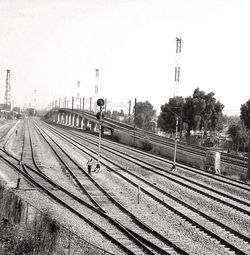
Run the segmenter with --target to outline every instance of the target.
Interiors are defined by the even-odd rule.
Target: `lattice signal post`
[[[10,112],[11,108],[11,93],[10,78],[10,71],[8,68],[7,72],[6,81],[5,96],[5,102],[4,100],[6,110],[9,110]]]
[[[175,71],[174,88],[174,99],[177,95],[178,96],[179,85],[180,75],[180,63],[181,45],[182,39],[176,37],[176,56]],[[179,117],[176,113],[175,119],[176,117],[176,123],[175,138],[174,153],[174,157],[173,161],[172,170],[176,170],[176,160],[177,146],[177,142],[178,136],[177,138],[178,126],[178,121]],[[182,124],[182,115],[181,117],[181,126]],[[181,137],[181,133],[180,131],[180,135]]]
[[[176,37],[176,56],[175,69],[174,92],[174,97],[178,96],[179,85],[180,75],[180,63],[181,47],[182,39]]]
[[[99,89],[99,84],[98,86],[99,82],[99,70],[97,67],[95,70],[95,94],[94,101],[96,101],[98,97]],[[97,102],[95,102],[94,105],[94,110],[96,113],[98,109],[97,108]]]

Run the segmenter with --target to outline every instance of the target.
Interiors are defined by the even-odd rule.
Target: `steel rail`
[[[50,137],[51,140],[63,151],[65,155],[71,159],[71,160],[78,168],[80,170],[89,178],[90,178],[93,183],[114,203],[122,210],[126,213],[130,215],[130,217],[134,220],[136,224],[142,227],[148,231],[150,233],[154,235],[158,238],[163,242],[181,254],[188,254],[183,250],[167,239],[159,233],[143,223],[134,215],[131,213],[118,202],[111,196],[92,178],[88,175],[86,173],[76,161],[65,152],[61,146],[57,143],[56,143],[54,139]],[[148,241],[144,238],[140,236],[140,240],[144,240],[143,242],[149,246],[153,248],[166,254],[166,251],[163,250],[159,247]],[[125,227],[127,230],[132,232],[133,231]]]
[[[225,240],[221,238],[220,237],[201,225],[191,219],[185,215],[184,215],[175,209],[169,206],[161,200],[156,197],[144,189],[141,190],[143,190],[145,194],[147,194],[163,205],[169,209],[173,211],[180,216],[188,221],[202,231],[206,232],[206,233],[215,238],[223,244],[230,248],[232,250],[238,253],[239,254],[246,254],[240,250],[236,247],[229,243]],[[120,176],[125,179],[129,182],[134,186],[137,187],[138,185],[130,180],[119,173],[115,171],[103,162],[101,163],[106,166],[109,170],[114,172]],[[125,171],[132,175],[134,175],[133,174],[118,164],[112,161],[105,157],[105,160],[119,167],[120,169]],[[93,152],[91,153],[95,153],[96,152],[92,150],[81,144],[75,141],[75,143],[77,143],[81,146],[84,147],[89,150]],[[136,176],[135,177],[140,179],[140,177]],[[238,236],[241,235],[239,232]],[[78,147],[77,145],[78,149],[81,149]],[[68,139],[63,138],[66,140]],[[69,139],[68,142],[70,142]],[[227,228],[227,227],[228,226],[224,227]]]

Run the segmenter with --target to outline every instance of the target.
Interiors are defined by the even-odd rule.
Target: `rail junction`
[[[20,176],[20,187],[16,192],[34,189],[39,191],[39,197],[46,196],[63,211],[75,219],[79,233],[86,238],[88,234],[93,244],[111,254],[250,254],[250,185],[220,175],[216,175],[179,163],[177,171],[170,172],[172,161],[140,150],[123,145],[108,139],[102,139],[101,171],[88,174],[86,163],[92,157],[96,163],[98,155],[98,137],[92,132],[85,132],[86,128],[97,132],[98,122],[94,114],[75,110],[63,109],[57,109],[47,113],[47,122],[34,118],[20,120],[7,127],[2,129],[0,157],[1,162],[12,169],[14,176]],[[123,130],[137,137],[145,135],[139,129],[134,133],[133,126],[119,124],[110,120],[103,120],[103,127],[111,136],[116,129]],[[225,154],[222,159],[229,164],[246,167],[244,159],[227,159]],[[180,144],[180,150],[185,150],[189,153],[204,155],[204,150],[198,147],[188,148]],[[164,143],[165,147],[173,146],[173,142],[167,140],[163,141],[152,134],[148,134],[155,143]],[[56,212],[55,215],[60,219],[60,213]],[[71,219],[67,221],[72,223]]]

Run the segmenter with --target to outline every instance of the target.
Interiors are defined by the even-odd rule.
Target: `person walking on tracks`
[[[100,172],[100,165],[99,162],[96,166],[95,170],[93,171],[97,172]]]
[[[93,161],[92,157],[87,163],[88,172],[89,176],[91,174],[91,170],[93,162]]]

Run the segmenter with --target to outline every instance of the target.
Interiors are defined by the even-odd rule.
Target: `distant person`
[[[176,171],[177,169],[176,165],[174,164],[173,164],[170,170],[171,171]]]
[[[87,163],[88,172],[89,176],[91,174],[91,170],[93,162],[93,161],[92,157]]]
[[[96,166],[96,167],[94,171],[99,172],[100,172],[100,165],[99,162]]]
[[[16,130],[16,137],[18,133],[18,130]]]

